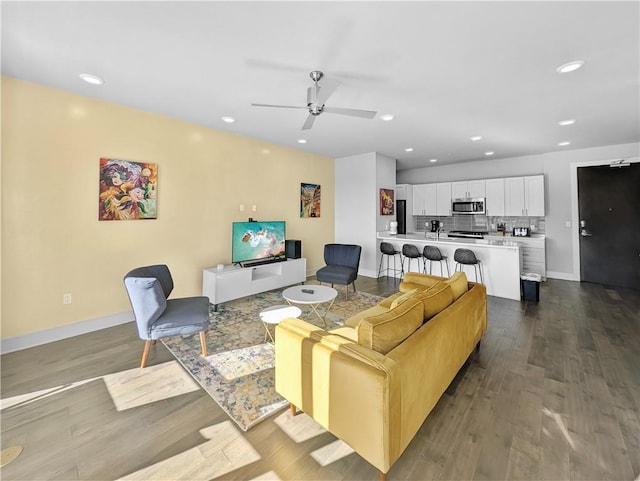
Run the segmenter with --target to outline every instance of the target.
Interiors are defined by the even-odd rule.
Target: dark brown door
[[[578,168],[578,187],[581,281],[640,289],[640,163],[632,163],[628,166],[621,167],[599,166]]]

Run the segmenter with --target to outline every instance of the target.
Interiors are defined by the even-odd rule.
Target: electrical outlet
[[[565,227],[567,228],[571,228],[571,221],[566,221],[565,223]]]
[[[253,212],[257,212],[257,205],[252,205],[252,210]]]
[[[240,204],[239,209],[242,213],[243,212],[245,211],[245,206],[244,204]]]
[[[64,305],[68,305],[72,303],[72,294],[68,293],[67,294],[63,294],[63,298],[62,302]]]

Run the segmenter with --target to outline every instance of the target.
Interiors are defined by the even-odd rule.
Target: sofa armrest
[[[413,272],[406,272],[402,281],[399,285],[399,291],[406,292],[413,290],[413,289],[424,290],[434,285],[438,282],[446,280],[446,278],[425,274]]]
[[[330,333],[298,319],[284,319],[276,328],[275,384],[277,392],[314,419],[319,424],[353,448],[357,453],[385,474],[402,451],[400,447],[401,405],[400,372],[396,362],[383,355],[363,347],[341,336]]]

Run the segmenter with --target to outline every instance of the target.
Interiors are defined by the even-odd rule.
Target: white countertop
[[[400,241],[406,240],[409,241],[415,241],[429,243],[443,244],[463,246],[490,246],[500,248],[519,248],[518,243],[507,239],[480,239],[458,238],[448,238],[442,234],[438,240],[434,234],[429,233],[427,237],[422,233],[397,234],[393,235],[386,232],[378,232],[378,239],[386,239]]]

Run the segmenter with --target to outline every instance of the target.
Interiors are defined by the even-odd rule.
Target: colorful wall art
[[[316,184],[301,183],[300,202],[300,218],[315,218],[320,217],[321,197],[321,186]]]
[[[380,215],[394,215],[394,189],[380,189]]]
[[[99,220],[126,220],[157,219],[157,163],[141,163],[114,159],[100,158],[99,211]]]

